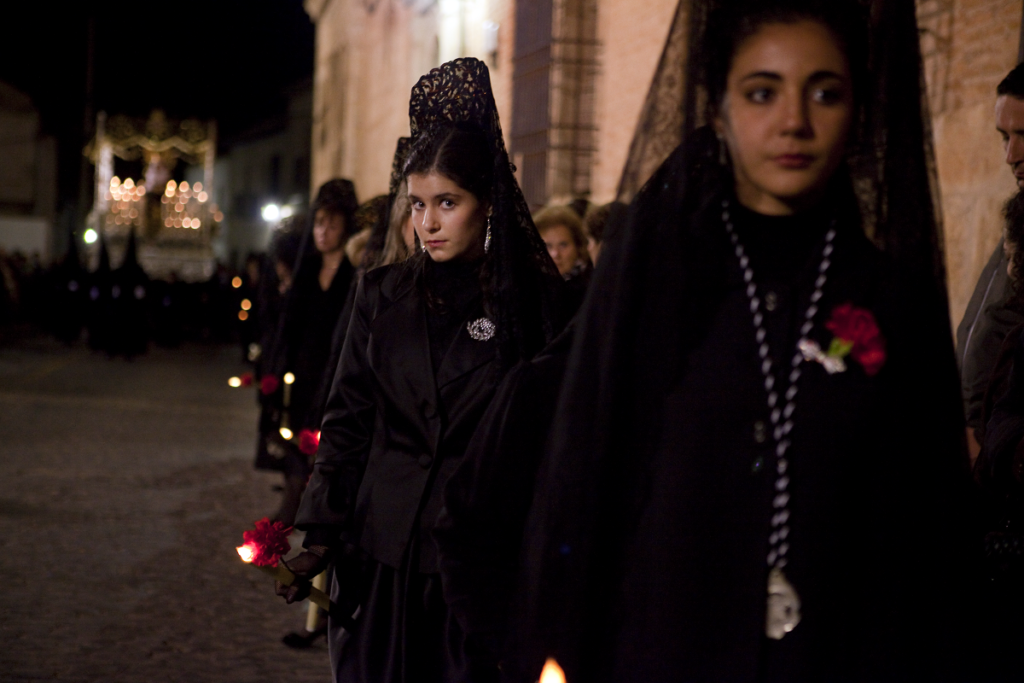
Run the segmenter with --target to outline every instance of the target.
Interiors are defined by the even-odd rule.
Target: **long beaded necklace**
[[[800,331],[800,336],[788,376],[788,386],[783,395],[784,405],[780,403],[780,395],[775,386],[776,382],[758,291],[749,259],[731,221],[729,200],[722,200],[722,219],[740,265],[751,312],[769,410],[775,447],[776,476],[774,486],[773,510],[767,562],[769,569],[765,631],[769,638],[778,640],[794,629],[800,620],[800,599],[794,587],[787,579],[784,572],[787,562],[790,511],[788,487],[789,482],[787,453],[791,444],[791,435],[794,425],[792,420],[804,356],[800,349],[808,342],[807,335],[811,332],[828,273],[835,235],[834,221],[827,232],[813,292]]]

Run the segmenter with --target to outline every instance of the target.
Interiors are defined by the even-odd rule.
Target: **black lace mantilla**
[[[563,283],[534,224],[527,204],[514,175],[514,170],[504,143],[500,122],[491,87],[488,68],[482,61],[472,58],[460,58],[441,65],[420,78],[412,90],[410,105],[410,126],[413,143],[421,135],[440,125],[449,124],[469,124],[479,128],[485,134],[494,157],[494,177],[491,202],[492,245],[487,267],[500,351],[505,362],[531,357],[559,333],[565,322]]]

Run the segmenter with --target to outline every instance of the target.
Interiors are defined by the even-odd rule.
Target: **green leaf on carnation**
[[[842,358],[846,356],[851,352],[854,345],[854,342],[837,337],[834,337],[831,343],[827,354],[829,357]]]

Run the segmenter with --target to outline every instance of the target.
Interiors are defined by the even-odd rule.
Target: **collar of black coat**
[[[422,368],[423,372],[416,373],[418,377],[428,378],[434,388],[428,393],[433,395],[464,375],[477,370],[495,360],[497,356],[496,338],[484,341],[475,340],[469,335],[468,324],[486,315],[481,302],[470,308],[462,323],[458,333],[446,352],[435,377],[432,368],[426,319],[427,311],[426,291],[421,269],[404,264],[395,264],[382,274],[380,285],[381,300],[371,325],[376,357],[393,368]]]

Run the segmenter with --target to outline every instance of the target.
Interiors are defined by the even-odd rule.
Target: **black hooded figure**
[[[622,183],[628,189],[652,157],[662,164],[634,199],[623,232],[606,245],[577,325],[547,457],[542,464],[524,543],[522,593],[512,608],[514,631],[502,671],[505,680],[534,683],[546,658],[557,659],[570,683],[720,681],[896,681],[973,680],[954,665],[968,646],[965,601],[971,589],[970,484],[931,184],[930,135],[923,113],[915,8],[913,0],[682,2]]]
[[[108,352],[112,341],[113,307],[111,292],[113,280],[106,240],[100,232],[100,249],[98,266],[89,276],[88,281],[87,326],[88,343],[91,350]]]
[[[67,252],[59,264],[52,271],[49,279],[50,293],[49,300],[50,308],[48,326],[59,340],[69,344],[78,340],[85,322],[88,297],[88,274],[81,264],[77,241],[72,234]]]
[[[135,231],[130,232],[122,264],[111,274],[111,335],[107,349],[111,355],[124,355],[127,359],[145,353],[149,343],[149,329],[147,305],[147,297],[150,280],[138,261]]]
[[[277,379],[277,388],[263,398],[274,406],[276,428],[269,430],[269,437],[276,441],[285,478],[285,489],[281,506],[274,518],[291,525],[310,472],[312,454],[303,450],[304,441],[301,432],[311,415],[319,413],[316,397],[324,376],[333,370],[328,368],[333,332],[346,301],[355,270],[354,265],[345,257],[344,246],[355,225],[355,214],[358,204],[353,183],[346,179],[332,179],[321,186],[310,210],[311,222],[305,234],[280,313],[275,338],[269,349],[262,372]]]
[[[412,144],[404,169],[420,252],[406,261],[368,271],[359,285],[354,311],[323,420],[319,452],[295,525],[307,531],[304,553],[288,563],[302,577],[311,577],[336,558],[332,596],[339,609],[330,619],[329,637],[335,680],[381,683],[453,681],[465,676],[458,625],[451,619],[442,597],[437,550],[431,535],[441,504],[443,486],[458,463],[505,370],[542,349],[563,327],[563,284],[530,217],[505,150],[486,66],[476,59],[458,59],[429,72],[413,88],[410,109]],[[277,590],[291,601],[304,593],[304,586]]]

